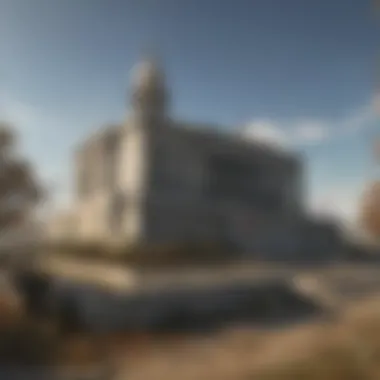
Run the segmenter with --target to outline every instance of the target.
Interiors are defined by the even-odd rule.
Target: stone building
[[[75,153],[76,197],[74,206],[76,221],[76,238],[85,241],[158,244],[189,241],[226,243],[241,251],[278,250],[282,252],[295,251],[298,236],[296,227],[303,208],[303,179],[302,160],[294,154],[269,147],[239,135],[219,132],[217,126],[187,123],[170,118],[170,98],[163,71],[152,61],[144,61],[138,65],[132,76],[132,96],[130,100],[130,114],[122,125],[111,125],[97,132],[79,146]]]

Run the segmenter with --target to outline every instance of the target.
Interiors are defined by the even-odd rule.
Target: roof
[[[253,150],[264,152],[275,158],[287,161],[299,161],[299,155],[294,152],[281,149],[279,147],[268,145],[263,145],[261,141],[256,141],[251,138],[247,138],[243,135],[226,130],[220,126],[215,124],[195,123],[186,122],[173,120],[169,121],[169,127],[173,132],[181,134],[194,141],[194,144],[207,144],[208,142],[213,143],[216,141],[229,146],[235,146],[247,152]],[[81,151],[87,147],[99,141],[106,136],[109,135],[121,133],[123,126],[122,124],[109,124],[96,131],[87,139],[79,145],[78,150]]]
[[[284,160],[298,160],[299,156],[297,153],[281,149],[275,146],[268,145],[264,145],[260,142],[253,139],[248,139],[239,134],[224,130],[219,126],[210,124],[177,122],[172,122],[173,129],[186,134],[197,143],[202,139],[202,143],[207,143],[207,140],[217,141],[232,146],[236,146],[248,151],[253,149],[267,153],[274,157]]]
[[[91,146],[91,145],[95,144],[108,136],[116,135],[116,136],[120,133],[122,128],[122,124],[107,124],[101,128],[96,130],[89,136],[85,139],[80,142],[75,149],[77,153],[87,149],[87,147]]]

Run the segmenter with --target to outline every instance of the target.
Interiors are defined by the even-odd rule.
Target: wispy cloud
[[[331,139],[340,138],[354,134],[368,127],[377,118],[376,111],[380,112],[380,97],[376,97],[371,103],[355,110],[339,120],[328,121],[328,120],[300,118],[286,123],[280,123],[270,118],[266,119],[252,120],[242,132],[245,137],[254,139],[261,142],[285,148],[285,147],[320,144]]]
[[[330,137],[330,132],[328,128],[326,123],[321,121],[315,120],[303,120],[295,123],[295,126],[290,130],[288,138],[293,145],[310,144],[320,143],[324,141]]]
[[[364,129],[370,125],[378,117],[376,114],[376,110],[374,106],[373,99],[372,102],[362,107],[355,110],[342,120],[340,123],[338,122],[335,127],[335,134],[337,137],[351,134]]]
[[[287,133],[282,129],[280,125],[273,121],[269,119],[263,119],[261,120],[255,120],[249,124],[247,128],[244,129],[243,134],[246,138],[253,139],[258,142],[267,143],[278,147],[284,148],[289,146],[289,137]]]
[[[6,94],[0,94],[0,114],[1,120],[5,121],[9,123],[17,129],[25,132],[38,127],[42,127],[45,123],[41,123],[46,117],[41,110],[37,107],[30,104],[13,98]]]
[[[375,121],[380,115],[380,95],[376,95],[372,101],[363,106],[353,110],[337,120],[306,119],[300,118],[283,124],[275,120],[268,119],[253,120],[243,132],[243,136],[284,149],[293,149],[297,147],[305,147],[313,145],[320,145],[329,141],[354,136],[369,128],[373,127]],[[360,198],[365,184],[354,180],[351,184],[327,183],[323,186],[319,183],[317,189],[312,187],[308,197],[307,206],[312,213],[322,215],[334,216],[338,218],[349,226],[355,225],[360,207]]]

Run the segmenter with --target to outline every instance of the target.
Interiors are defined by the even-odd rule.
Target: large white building
[[[294,251],[299,235],[297,228],[303,208],[303,190],[302,160],[296,155],[271,148],[238,135],[218,132],[217,127],[174,120],[170,117],[170,98],[164,74],[153,61],[144,61],[138,65],[132,76],[133,89],[128,116],[122,125],[109,126],[97,132],[81,144],[75,153],[76,195],[72,216],[66,219],[71,238],[89,242],[115,242],[135,244],[144,243],[155,244],[192,241],[227,243],[240,250]],[[67,237],[67,228],[55,228],[55,236]]]

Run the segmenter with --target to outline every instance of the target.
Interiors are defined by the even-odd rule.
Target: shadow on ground
[[[233,325],[255,325],[265,327],[285,325],[320,316],[325,312],[315,301],[299,293],[285,280],[277,280],[243,283],[232,283],[211,287],[198,287],[179,289],[163,289],[146,293],[130,295],[110,292],[103,289],[71,283],[54,281],[49,278],[28,274],[16,279],[15,284],[24,301],[29,314],[38,317],[47,317],[53,319],[63,331],[80,330],[97,332],[118,331],[182,332],[207,332]]]

